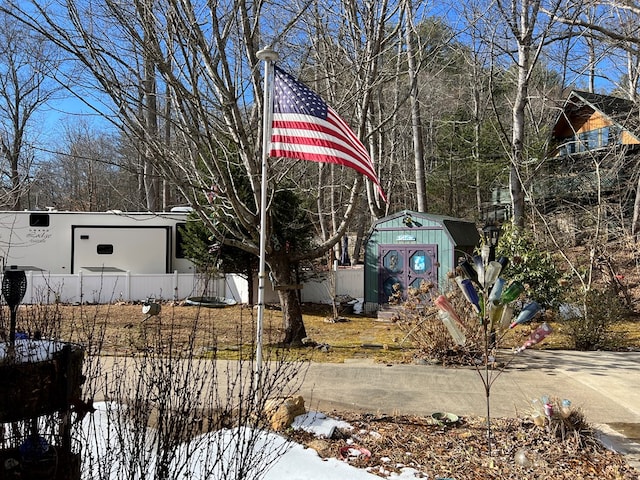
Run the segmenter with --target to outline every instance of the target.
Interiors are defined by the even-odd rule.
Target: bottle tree
[[[519,347],[511,350],[509,360],[499,364],[496,359],[498,345],[507,332],[519,325],[531,322],[542,310],[542,306],[536,301],[524,301],[525,293],[525,285],[519,280],[507,280],[509,259],[503,255],[496,259],[495,255],[500,229],[485,229],[485,241],[479,254],[463,259],[457,267],[454,277],[457,286],[471,308],[462,312],[455,308],[446,295],[441,294],[434,301],[440,319],[451,335],[455,343],[464,348],[471,328],[480,328],[480,339],[482,355],[474,364],[484,387],[486,402],[487,443],[489,456],[492,452],[492,433],[490,399],[491,389],[495,381],[517,355],[540,342],[552,332],[550,325],[544,322],[532,332],[528,339]],[[463,320],[460,316],[467,315],[471,317]]]

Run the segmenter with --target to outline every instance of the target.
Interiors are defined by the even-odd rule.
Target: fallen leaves
[[[511,418],[492,419],[492,456],[488,457],[488,443],[486,425],[483,418],[463,417],[456,425],[443,427],[432,422],[430,418],[407,416],[382,416],[352,412],[332,412],[331,416],[349,423],[353,429],[337,429],[333,437],[317,443],[315,437],[296,431],[291,433],[294,440],[316,449],[321,457],[340,458],[340,452],[354,445],[371,453],[370,456],[347,457],[345,461],[379,476],[386,477],[408,466],[427,478],[451,478],[455,480],[516,479],[584,479],[639,480],[640,473],[628,465],[624,457],[605,448],[593,437],[578,442],[573,439],[559,440],[527,420]]]

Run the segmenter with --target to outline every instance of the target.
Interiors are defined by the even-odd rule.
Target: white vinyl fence
[[[106,273],[51,274],[39,271],[27,271],[27,289],[22,304],[44,304],[57,302],[103,304],[121,301],[128,302],[140,302],[152,299],[156,301],[180,301],[192,296],[208,296],[232,299],[239,303],[248,303],[248,288],[246,279],[239,275],[230,274],[223,277],[210,278],[192,274],[156,274]],[[360,298],[364,297],[363,268],[341,269],[324,273],[303,275],[301,294],[301,300],[305,303],[330,303],[333,297],[345,297]],[[270,282],[266,282],[265,299],[266,303],[278,303],[278,296]],[[254,300],[257,300],[257,291],[254,290]],[[258,282],[256,278],[253,283],[256,289]]]
[[[27,289],[22,303],[31,304],[60,302],[65,303],[90,303],[100,304],[118,302],[144,301],[151,299],[158,301],[175,300],[179,301],[192,296],[216,296],[234,299],[240,303],[248,296],[246,290],[246,280],[236,275],[212,279],[206,279],[198,275],[190,274],[163,274],[99,273],[81,272],[77,274],[51,274],[47,272],[27,271]]]
[[[314,274],[309,274],[305,275],[302,282],[303,286],[301,293],[302,302],[315,303],[331,303],[332,297],[351,297],[357,299],[364,298],[364,268],[339,268],[336,270]]]

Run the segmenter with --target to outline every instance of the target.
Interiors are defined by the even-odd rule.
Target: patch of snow
[[[270,432],[263,432],[252,446],[257,458],[271,458],[276,460],[269,470],[262,476],[260,480],[380,480],[379,476],[362,469],[357,468],[337,458],[322,459],[315,450],[296,444],[287,443],[285,438]],[[235,430],[223,430],[218,432],[207,433],[177,447],[176,458],[181,459],[180,474],[172,478],[195,480],[211,480],[233,477],[217,475],[212,467],[211,458],[221,458],[220,453],[235,451],[234,443],[243,437]],[[83,419],[83,431],[90,431],[94,441],[86,444],[83,453],[85,463],[90,459],[106,467],[110,479],[117,480],[122,473],[127,471],[127,457],[110,441],[116,438],[119,429],[109,417],[109,410],[127,408],[112,403],[100,402],[94,404],[96,411]],[[326,433],[333,427],[350,428],[348,423],[329,418],[319,412],[310,412],[297,418],[298,428],[309,428]],[[380,467],[391,479],[406,480],[424,477],[421,473],[411,468],[404,468],[399,475]],[[151,460],[145,467],[145,471],[129,477],[139,479],[154,478],[155,462]],[[276,454],[279,458],[269,457]]]
[[[358,315],[363,313],[364,305],[364,298],[356,298],[357,302],[353,304],[353,310],[354,314],[358,314]]]
[[[564,303],[559,306],[558,310],[560,317],[564,320],[571,320],[569,319],[584,317],[583,312],[581,307],[577,305]]]
[[[292,424],[292,428],[304,430],[320,437],[331,438],[337,428],[351,429],[351,425],[346,422],[327,417],[324,413],[315,411],[310,411],[302,415],[297,416]]]
[[[4,361],[9,361],[13,363],[34,363],[53,359],[54,354],[62,350],[66,343],[57,341],[45,340],[23,339],[16,339],[12,353],[9,343],[4,342],[0,344],[0,364]]]

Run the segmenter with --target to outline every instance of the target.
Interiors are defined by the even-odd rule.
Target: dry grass
[[[105,354],[134,354],[141,348],[147,348],[145,334],[151,329],[161,330],[167,343],[156,348],[190,349],[193,344],[196,353],[205,355],[214,351],[220,358],[235,358],[240,354],[253,352],[257,311],[246,306],[236,306],[220,308],[205,308],[193,306],[164,304],[159,315],[150,317],[144,314],[140,304],[119,303],[108,305],[87,305],[79,306],[57,305],[22,305],[18,314],[18,329],[32,333],[39,330],[44,336],[61,336],[64,340],[72,341],[93,336],[96,349]],[[417,353],[404,331],[397,323],[379,321],[374,317],[358,315],[343,315],[338,322],[332,323],[330,306],[312,304],[303,306],[303,317],[310,344],[300,353],[311,354],[312,361],[339,362],[353,358],[368,358],[378,362],[401,363],[413,361]],[[281,311],[276,308],[266,308],[264,316],[264,343],[267,348],[278,343],[283,336]],[[624,334],[620,349],[640,349],[640,320],[635,317],[617,322],[613,328]],[[537,348],[556,349],[572,349],[571,339],[564,324],[550,319],[554,332]],[[521,345],[538,323],[516,327],[501,339],[501,346],[508,347]],[[0,331],[8,319],[0,318]],[[190,338],[195,329],[195,339]]]
[[[102,354],[134,354],[141,348],[148,348],[146,334],[152,329],[161,330],[166,341],[165,347],[181,350],[193,347],[196,353],[206,354],[215,350],[220,358],[235,358],[242,352],[251,352],[254,344],[257,318],[257,309],[244,306],[235,306],[220,308],[207,308],[183,305],[164,304],[159,315],[150,317],[144,314],[140,304],[119,303],[108,305],[86,305],[80,306],[58,305],[22,305],[18,314],[18,329],[32,333],[38,331],[44,336],[59,336],[68,342],[91,337]],[[341,321],[330,324],[331,308],[323,305],[304,305],[303,316],[310,346],[302,350],[305,354],[311,353],[313,361],[341,362],[348,358],[369,358],[379,361],[399,362],[410,360],[412,353],[411,344],[403,341],[403,334],[394,323],[380,322],[372,317],[354,315],[341,317]],[[274,308],[266,308],[264,316],[264,331],[263,342],[267,348],[278,343],[283,337],[281,310]],[[193,339],[194,325],[197,333]]]

